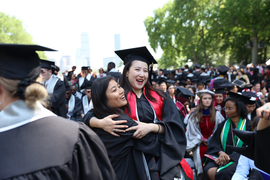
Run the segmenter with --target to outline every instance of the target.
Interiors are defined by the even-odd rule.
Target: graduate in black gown
[[[54,62],[46,60],[41,60],[41,76],[43,81],[42,83],[46,89],[49,95],[50,107],[51,111],[57,115],[62,117],[66,118],[66,114],[65,97],[65,86],[64,82],[55,75],[53,74],[54,66]]]
[[[119,133],[119,137],[114,136],[100,128],[94,128],[94,130],[99,136],[107,149],[110,159],[118,179],[125,180],[125,179],[130,180],[148,180],[150,177],[150,171],[157,171],[160,167],[162,161],[169,160],[173,155],[176,159],[179,156],[177,147],[173,143],[169,144],[163,144],[162,140],[164,136],[159,134],[160,128],[156,129],[156,133],[150,133],[140,139],[137,139],[132,137],[135,131],[127,131],[123,133]],[[115,78],[111,76],[107,76],[96,80],[93,83],[92,97],[95,115],[99,118],[103,118],[111,114],[119,113],[121,115],[113,120],[125,119],[127,121],[126,125],[130,127],[136,126],[139,124],[130,118],[124,111],[124,106],[128,103],[124,95],[124,89],[117,83]],[[147,164],[146,158],[149,158],[154,164],[154,156],[159,159],[156,169],[150,169]],[[171,154],[169,155],[162,153],[164,148],[171,148]],[[173,179],[178,174],[170,174],[166,176],[169,179]]]
[[[251,131],[251,127],[252,123],[250,120],[246,119],[247,115],[247,110],[243,102],[240,101],[235,98],[241,95],[235,95],[234,97],[230,97],[226,98],[224,102],[225,104],[224,108],[226,115],[228,119],[222,122],[218,125],[217,129],[212,136],[208,142],[208,147],[206,153],[207,154],[211,155],[216,157],[215,161],[210,158],[206,158],[206,162],[207,164],[204,169],[205,176],[211,180],[215,179],[220,180],[226,180],[231,178],[235,171],[240,156],[241,155],[226,147],[228,145],[240,147],[244,146],[244,143],[233,133],[233,129],[239,129],[249,131]]]
[[[36,81],[40,74],[40,60],[36,51],[54,51],[51,49],[36,45],[19,45],[1,44],[0,48],[0,142],[1,146],[0,151],[1,158],[0,165],[0,179],[19,180],[36,179],[59,180],[83,180],[89,179],[104,180],[111,179],[116,180],[116,175],[107,156],[107,152],[102,142],[94,132],[82,123],[73,122],[57,116],[47,109],[43,107],[42,103],[46,100],[48,94],[45,88]]]
[[[123,87],[125,91],[125,96],[128,102],[127,107],[125,110],[129,117],[139,122],[138,126],[129,127],[126,131],[135,131],[132,137],[139,139],[150,133],[156,133],[160,127],[159,133],[163,133],[164,138],[160,141],[164,144],[173,144],[178,151],[177,152],[171,151],[172,149],[167,146],[162,147],[162,153],[167,155],[167,160],[162,160],[155,157],[156,163],[152,161],[152,156],[146,158],[151,175],[151,179],[170,179],[170,177],[178,177],[179,171],[180,163],[185,153],[186,143],[183,121],[183,119],[177,109],[171,98],[164,93],[153,88],[148,81],[148,71],[150,62],[157,63],[145,47],[131,49],[118,51],[116,52],[120,58],[124,60],[125,67],[122,74],[121,87]],[[114,121],[111,119],[119,116],[115,114],[104,117],[102,121],[96,118],[89,112],[84,117],[84,122],[92,127],[96,127],[101,128],[113,135],[120,136],[117,133],[125,132],[126,124],[120,124],[127,121]]]

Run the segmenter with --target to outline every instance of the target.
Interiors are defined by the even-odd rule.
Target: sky
[[[0,11],[8,15],[13,16],[22,21],[26,30],[33,38],[33,43],[58,50],[57,52],[46,52],[46,56],[50,59],[60,60],[62,56],[70,55],[75,62],[76,56],[76,51],[80,46],[80,37],[82,32],[86,32],[89,34],[90,46],[90,54],[91,68],[95,70],[102,66],[103,58],[114,56],[114,34],[120,34],[121,42],[121,49],[134,48],[132,47],[146,46],[156,59],[160,58],[162,54],[162,50],[158,49],[156,53],[151,49],[145,27],[143,21],[149,16],[154,16],[153,11],[158,8],[163,7],[169,0],[86,0],[48,0],[44,1],[36,0],[0,0],[1,4]]]

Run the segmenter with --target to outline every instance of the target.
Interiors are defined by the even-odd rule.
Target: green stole
[[[228,118],[223,127],[220,137],[222,145],[224,152],[226,152],[226,145],[229,132],[231,124],[232,123],[231,118]],[[241,118],[240,119],[238,123],[237,128],[239,130],[246,130],[246,120]],[[235,146],[238,147],[242,147],[243,145],[243,144],[242,140],[235,135],[234,136],[234,142],[237,142]],[[220,167],[217,171],[218,172],[226,168],[235,162],[232,161],[230,162],[224,166]]]

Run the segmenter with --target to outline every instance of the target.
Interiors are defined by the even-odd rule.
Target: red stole
[[[183,116],[184,117],[186,117],[187,113],[188,115],[188,110],[186,108],[181,102],[178,101],[175,103],[177,107]]]
[[[150,94],[155,98],[156,102],[156,103],[151,101],[146,97],[145,92],[145,87],[143,90],[143,93],[146,98],[152,107],[155,112],[157,118],[161,121],[162,119],[162,111],[164,103],[164,102],[163,98],[154,91],[152,90],[150,90]],[[129,114],[126,109],[126,112],[130,118],[131,117],[133,120],[137,120],[137,106],[136,97],[135,93],[131,92],[129,92],[127,96],[127,98],[130,108],[130,112]]]

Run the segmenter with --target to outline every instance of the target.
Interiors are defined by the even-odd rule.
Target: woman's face
[[[223,94],[216,94],[216,102],[217,104],[221,104],[223,101]]]
[[[207,108],[210,107],[210,106],[212,102],[212,96],[209,94],[203,94],[201,98],[203,106]]]
[[[229,100],[225,103],[225,105],[224,110],[228,118],[231,118],[239,116],[239,114],[237,110],[237,108],[234,102],[233,102]]]
[[[238,89],[236,85],[234,85],[234,88],[230,91],[236,93],[238,92]]]
[[[119,108],[125,106],[127,103],[127,101],[124,94],[124,90],[115,80],[111,80],[109,83],[108,87],[106,91],[106,95],[108,100],[108,105],[113,108]]]
[[[147,83],[148,77],[148,67],[147,63],[140,61],[137,60],[133,61],[131,66],[129,70],[126,75],[131,86],[134,92],[141,90],[145,85]]]
[[[168,89],[168,93],[171,95],[173,95],[175,91],[175,89],[173,85],[170,85]]]

